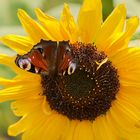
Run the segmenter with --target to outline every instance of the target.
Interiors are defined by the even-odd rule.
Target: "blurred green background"
[[[18,8],[21,8],[27,11],[27,12],[31,17],[35,18],[34,12],[34,8],[39,7],[48,14],[57,17],[55,18],[59,18],[63,5],[64,2],[68,3],[70,6],[75,19],[76,19],[81,3],[82,5],[82,0],[32,0],[0,0],[0,36],[13,33],[13,34],[24,35],[25,33],[21,26],[16,14]],[[1,103],[0,106],[0,140],[19,140],[21,136],[15,137],[9,137],[7,134],[7,129],[9,125],[15,122],[18,118],[16,118],[13,114],[10,109],[10,103]],[[104,21],[106,18],[117,4],[120,3],[125,3],[128,11],[127,13],[127,17],[131,16],[136,15],[140,17],[140,0],[102,0],[103,4],[103,15]],[[15,75],[11,70],[10,68],[6,67],[7,66],[0,65],[0,76],[6,78],[11,78],[15,76]],[[15,55],[15,52],[5,46],[1,44],[0,45],[0,53],[2,53],[10,55]],[[139,29],[138,31],[134,37],[132,38],[131,45],[136,44],[140,46],[140,36]]]

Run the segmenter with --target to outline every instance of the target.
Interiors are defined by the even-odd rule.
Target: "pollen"
[[[86,44],[79,42],[70,45],[72,51],[72,55],[75,60],[77,60],[77,67],[74,73],[70,75],[66,73],[59,75],[59,74],[54,77],[49,77],[45,74],[41,75],[42,79],[42,83],[43,93],[47,98],[47,100],[52,110],[54,110],[61,114],[62,114],[68,117],[69,119],[74,120],[95,120],[95,118],[101,115],[106,113],[110,108],[112,103],[115,99],[117,92],[118,94],[120,84],[119,83],[119,77],[117,71],[110,61],[108,59],[104,52],[101,52],[97,50],[95,45],[93,44]]]

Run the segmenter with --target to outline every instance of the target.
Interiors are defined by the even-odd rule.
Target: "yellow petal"
[[[19,81],[16,81],[12,79],[13,80],[7,79],[0,77],[0,85],[7,87],[13,86],[17,84],[18,84]]]
[[[123,31],[124,26],[126,17],[126,10],[124,5],[122,4],[118,6],[117,6],[114,10],[106,20],[103,24],[99,32],[98,31],[98,35],[96,37],[96,42],[95,40],[97,47],[99,47],[97,46],[102,47],[97,49],[101,50],[102,48],[102,50],[106,49],[106,47],[112,43],[110,39],[111,36],[115,36],[114,39],[116,36],[116,35]]]
[[[1,54],[0,57],[0,64],[1,64],[5,65],[9,67],[16,72],[20,72],[19,68],[16,66],[15,62],[16,56],[11,56],[13,57],[9,56],[6,56],[8,55]]]
[[[68,131],[70,121],[69,120],[67,117],[61,115],[57,115],[53,120],[50,120],[52,121],[48,123],[47,121],[46,126],[44,133],[43,131],[42,136],[43,140],[45,140],[47,138],[49,140],[55,140],[53,139],[57,140],[61,139],[59,138],[63,139],[63,135],[65,135],[66,131]]]
[[[32,140],[36,140],[40,139],[38,140],[45,140],[45,138],[43,139],[42,136],[41,130],[43,133],[46,127],[46,124],[45,124],[47,117],[46,119],[38,116],[38,118],[36,121],[35,119],[33,120],[37,122],[32,124],[34,125],[34,127],[32,126],[33,127],[24,132],[22,136],[22,140],[30,140],[28,139]],[[51,122],[51,119],[50,120]]]
[[[47,99],[46,96],[43,96],[43,98],[44,98],[42,103],[41,104],[41,108],[43,113],[47,115],[50,115],[51,111],[52,111],[50,107],[48,101],[47,103]]]
[[[55,41],[64,40],[63,35],[62,33],[61,35],[60,23],[54,18],[45,14],[44,14],[38,7],[35,11],[37,17],[40,22],[46,31],[53,37]]]
[[[20,9],[18,11],[18,16],[24,28],[29,36],[33,41],[34,43],[38,43],[41,39],[50,40],[52,40],[52,38],[49,33],[45,31],[46,30],[35,21],[28,16],[26,12]]]
[[[118,74],[121,82],[129,83],[129,87],[132,83],[134,86],[134,84],[138,85],[140,82],[140,70],[139,72],[140,67],[139,62],[140,64],[140,48],[136,47],[138,48],[134,48],[130,47],[132,48],[127,48],[121,51],[109,59],[113,62],[112,63],[117,70],[118,70]]]
[[[132,87],[123,86],[121,89],[121,94],[120,94],[116,97],[124,100],[130,103],[135,106],[139,109],[140,109],[140,104],[139,100],[140,96],[139,92],[140,88],[133,87],[131,86]]]
[[[104,138],[105,136],[107,140],[118,140],[119,138],[116,134],[112,129],[109,124],[108,124],[106,119],[106,115],[104,115],[99,117],[94,121],[93,122],[93,130],[95,138],[95,140],[104,140]]]
[[[75,132],[75,129],[78,123],[79,122],[75,120],[71,120],[69,128],[67,132],[66,134],[65,132],[65,136],[64,140],[72,140]]]
[[[75,127],[75,131],[74,135],[73,140],[91,140],[95,139],[93,138],[92,123],[89,121],[82,121],[78,123],[76,129]]]
[[[57,114],[53,114],[49,116],[45,116],[41,115],[41,111],[40,114],[38,111],[38,114],[34,112],[33,111],[33,115],[31,114],[30,113],[30,118],[27,119],[27,124],[29,129],[26,130],[28,131],[25,131],[22,137],[22,140],[46,140],[47,137],[44,137],[44,133],[46,133],[46,134],[47,136],[48,132],[47,134],[46,131],[46,129],[50,124],[51,126],[51,122],[54,122],[58,117],[58,115]],[[24,127],[24,124],[23,125]]]
[[[140,116],[139,116],[140,114],[137,108],[128,102],[125,101],[119,98],[116,98],[118,99],[114,101],[110,110],[108,114],[107,114],[110,120],[110,121],[114,126],[114,128],[118,130],[119,134],[125,138],[135,138],[135,136],[140,135],[139,130],[139,129],[135,127],[135,125],[138,121]],[[117,115],[117,114],[121,114],[122,115]]]
[[[39,95],[42,94],[42,88],[40,84],[41,83],[40,80],[40,76],[36,76],[39,78],[35,79],[37,78],[35,76],[33,81],[32,77],[30,80],[26,81],[25,80],[25,84],[24,82],[23,84],[24,80],[18,81],[15,82],[18,84],[13,84],[12,88],[11,86],[3,89],[1,90],[0,91],[0,102],[3,102],[9,100],[21,99],[22,98],[34,96],[34,97]],[[34,81],[35,80],[37,82],[33,83],[31,82]],[[24,75],[25,77],[28,75]],[[39,80],[38,82],[37,79]],[[28,78],[30,78],[29,76]]]
[[[19,135],[19,134],[24,132],[27,128],[25,126],[26,121],[25,117],[26,119],[25,115],[22,119],[19,119],[21,120],[16,123],[12,125],[8,128],[8,134],[12,136],[16,136]],[[13,128],[14,128],[14,129],[13,130]]]
[[[9,47],[13,50],[17,52],[19,54],[24,54],[28,52],[32,48],[33,44],[33,42],[27,37],[15,35],[10,34],[12,35],[7,35],[0,38],[0,41]]]
[[[27,114],[31,113],[37,110],[38,108],[41,112],[42,111],[42,115],[44,114],[42,110],[41,108],[42,102],[44,97],[42,96],[35,96],[33,97],[28,97],[27,99],[27,97],[20,99],[19,99],[11,104],[11,108],[16,116],[23,116]],[[26,104],[27,103],[29,104]]]
[[[118,140],[119,138],[119,137],[112,129],[107,122],[106,117],[103,117],[101,121],[101,123],[104,125],[100,127],[102,127],[103,136],[104,135],[106,135],[107,140]]]
[[[101,0],[84,0],[84,2],[79,12],[78,18],[78,22],[79,30],[81,37],[81,41],[88,43],[92,43],[95,38],[95,37],[97,33],[100,29],[101,28],[102,16],[102,7]]]
[[[50,118],[54,118],[51,115],[47,116],[42,114],[42,111],[40,110],[40,106],[34,106],[37,107],[33,109],[35,110],[30,110],[33,112],[29,113],[27,112],[18,122],[12,125],[8,128],[8,134],[12,136],[15,136],[19,134],[25,132],[23,133],[29,132],[31,137],[33,138],[31,131],[32,129],[34,133],[33,135],[37,135],[36,134],[40,129],[41,128],[43,128],[39,125],[43,125],[47,120],[48,122],[48,118],[50,121]],[[38,128],[38,131],[37,130]],[[34,131],[35,130],[37,131]]]
[[[101,125],[100,120],[103,118],[102,117],[96,118],[95,122],[94,120],[93,122],[93,125],[92,126],[95,139],[96,140],[103,140],[104,139],[104,135],[102,131],[102,128],[104,130],[103,126]],[[105,134],[105,136],[106,136],[106,135]]]
[[[136,30],[139,24],[139,19],[137,17],[133,17],[129,19],[128,20],[126,23],[126,27],[124,31],[121,36],[118,36],[120,37],[115,40],[116,39],[114,39],[113,43],[106,48],[105,51],[109,57],[111,57],[121,50],[128,47],[128,44],[132,36]]]
[[[77,29],[73,16],[71,14],[69,6],[66,4],[64,4],[63,12],[62,12],[61,16],[60,21],[62,25],[65,29],[65,30],[67,33],[69,37],[71,42],[76,42],[78,38],[78,33]]]

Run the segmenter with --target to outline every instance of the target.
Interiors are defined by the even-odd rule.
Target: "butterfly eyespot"
[[[31,69],[31,64],[29,60],[27,59],[19,59],[18,62],[18,64],[20,68],[25,70],[28,71]]]
[[[38,51],[42,54],[43,53],[43,49],[41,48],[37,48]]]
[[[66,54],[70,52],[71,52],[71,50],[69,46],[67,46],[65,52]]]
[[[37,50],[42,54],[43,53],[43,49],[42,46],[38,45],[40,46],[35,46],[34,49]]]
[[[70,62],[70,64],[68,68],[68,74],[70,75],[74,73],[76,69],[76,63],[72,62]]]

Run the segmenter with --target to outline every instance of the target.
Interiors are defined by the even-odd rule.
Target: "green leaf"
[[[103,8],[103,18],[104,20],[109,16],[112,11],[114,7],[113,4],[113,0],[102,0]]]
[[[136,32],[138,33],[135,33],[133,37],[132,36],[131,40],[138,40],[139,39],[140,41],[140,32]]]

